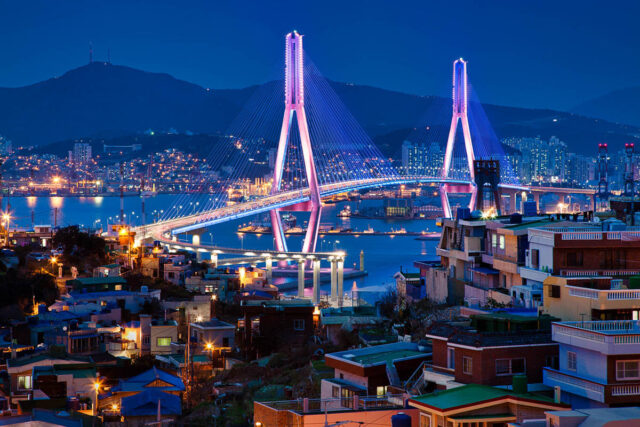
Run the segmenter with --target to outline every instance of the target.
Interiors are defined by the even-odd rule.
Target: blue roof
[[[472,271],[487,275],[494,275],[499,274],[499,271],[491,268],[483,267],[474,267],[470,269],[472,270]]]
[[[124,416],[155,416],[158,411],[158,402],[160,402],[160,409],[161,415],[181,415],[181,400],[179,396],[171,394],[155,389],[148,389],[140,393],[122,398],[121,401],[121,414]]]
[[[122,296],[135,295],[135,293],[133,292],[121,290],[122,291],[102,291],[86,293],[73,291],[69,293],[75,299],[94,299],[98,297],[117,296]]]
[[[184,391],[185,387],[181,378],[170,374],[155,367],[134,377],[124,380],[120,380],[119,384],[118,384],[111,389],[112,392],[116,392],[120,391],[125,392],[150,390],[150,389],[162,391]],[[150,384],[157,380],[167,384],[165,385],[154,386]]]

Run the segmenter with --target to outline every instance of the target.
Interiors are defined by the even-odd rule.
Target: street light
[[[213,378],[214,370],[214,356],[213,358],[214,347],[213,343],[209,342],[207,344],[206,342],[205,348],[210,351],[211,363],[212,372],[212,376]]]
[[[97,415],[98,407],[98,396],[101,385],[100,381],[96,380],[93,384],[93,385],[95,392],[95,404],[93,408],[93,415],[95,416]]]
[[[57,258],[55,256],[50,259],[50,261],[52,270],[52,274],[55,275],[55,272],[54,267],[57,262]]]
[[[5,245],[8,246],[8,235],[9,225],[11,217],[9,213],[7,212],[2,215],[3,220],[5,224]]]

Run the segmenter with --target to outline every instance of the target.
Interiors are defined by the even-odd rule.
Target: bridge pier
[[[315,306],[319,303],[320,299],[320,285],[319,281],[320,275],[320,260],[315,259],[317,260],[313,260],[313,285],[312,302]]]
[[[266,275],[267,281],[270,285],[272,282],[272,268],[273,266],[271,257],[267,257],[265,261],[266,263]]]
[[[218,264],[218,255],[216,252],[212,252],[211,255],[211,264],[214,269],[217,268]]]
[[[337,263],[337,259],[332,257],[331,259],[330,257],[331,271],[331,292],[330,297],[331,295],[331,300],[335,300],[337,297]]]
[[[337,263],[337,289],[338,303],[338,307],[343,307],[343,297],[344,293],[343,289],[344,271],[344,259],[340,258]],[[361,260],[363,260],[363,255],[361,255]]]
[[[300,298],[304,298],[305,280],[305,262],[302,258],[298,262],[298,297]]]

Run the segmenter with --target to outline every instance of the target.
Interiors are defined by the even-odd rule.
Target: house
[[[410,398],[408,402],[409,406],[419,410],[419,425],[423,427],[456,426],[503,426],[511,422],[521,423],[530,420],[545,419],[545,411],[563,410],[570,409],[568,405],[557,402],[553,399],[542,395],[527,392],[525,388],[512,390],[482,385],[470,384],[463,386],[438,392]]]
[[[153,368],[131,378],[120,380],[117,385],[111,387],[108,393],[99,396],[98,411],[112,415],[119,415],[124,417],[124,422],[130,425],[143,425],[149,422],[155,421],[159,406],[162,418],[173,419],[181,414],[181,400],[185,387],[181,378],[154,367]]]
[[[396,281],[396,289],[398,297],[407,299],[409,302],[422,299],[426,296],[426,291],[425,284],[419,272],[412,273],[400,271],[393,276]]]
[[[84,293],[88,293],[110,291],[125,291],[129,289],[126,280],[118,275],[116,276],[98,276],[72,279],[66,281],[66,285],[68,292]]]
[[[154,319],[149,315],[140,314],[139,320],[130,322],[123,325],[123,330],[122,337],[126,340],[135,344],[134,347],[137,355],[171,353],[171,343],[177,341],[178,329],[177,322],[171,319],[168,320]]]
[[[176,321],[171,319],[163,320],[165,319],[153,319],[151,323],[150,342],[151,346],[150,351],[152,355],[163,354],[167,354],[172,352],[171,343],[174,343],[178,341],[178,326]]]
[[[578,276],[562,276],[550,275],[544,281],[544,303],[540,311],[567,321],[584,320],[640,320],[640,289],[629,288],[629,279],[615,279],[611,277],[597,275],[589,276],[584,275]]]
[[[404,396],[400,395],[386,396],[362,396],[356,395],[350,399],[344,398],[300,399],[292,401],[260,402],[254,400],[254,425],[262,427],[333,425],[347,424],[369,426],[383,426],[400,425],[408,427],[419,427],[419,411],[414,408],[406,408]],[[392,419],[399,423],[392,425]],[[405,424],[400,424],[400,420]]]
[[[420,277],[425,285],[425,294],[427,299],[437,304],[446,304],[449,295],[448,270],[447,268],[443,267],[440,261],[414,261],[414,267],[418,268],[420,272]]]
[[[562,393],[562,399],[576,408],[633,406],[640,402],[640,327],[637,321],[621,320],[619,321],[577,321],[552,323],[552,339],[559,343],[559,367],[555,369],[548,367],[544,369],[544,384],[550,387],[558,387]]]
[[[204,346],[207,344],[211,344],[215,350],[222,348],[229,349],[233,349],[235,345],[235,335],[236,327],[233,325],[215,318],[208,321],[191,323],[191,331],[192,341],[202,345],[198,347],[202,351],[206,351]]]
[[[507,386],[511,384],[515,375],[525,375],[532,384],[542,383],[542,369],[546,366],[557,366],[558,346],[551,338],[551,322],[556,319],[549,316],[524,316],[505,313],[473,314],[468,321],[436,322],[428,330],[426,337],[432,341],[432,365],[424,369],[422,378],[410,386],[420,392],[452,388],[471,383],[496,386]]]
[[[174,261],[163,264],[164,275],[163,276],[164,280],[179,286],[184,286],[186,277],[189,275],[191,268],[190,264],[183,262]]]
[[[67,356],[55,357],[42,353],[19,358],[7,360],[7,372],[10,378],[10,404],[15,405],[20,400],[26,400],[32,398],[33,392],[33,369],[36,367],[51,367],[55,365],[86,363],[88,360],[84,358],[71,357]]]
[[[366,306],[353,306],[349,307],[343,307],[337,308],[333,307],[321,309],[319,317],[319,325],[322,330],[324,338],[337,345],[340,341],[341,331],[357,331],[364,328],[381,324],[388,319],[378,315],[376,307]]]
[[[334,378],[321,380],[321,398],[337,397],[350,399],[355,395],[385,395],[390,385],[397,389],[402,389],[404,383],[416,370],[423,362],[431,358],[431,348],[421,349],[417,343],[398,342],[394,343],[361,348],[326,354],[325,362],[328,367],[334,368]]]
[[[108,264],[110,265],[105,265],[97,267],[93,269],[93,277],[119,277],[121,274],[121,264]]]
[[[35,225],[32,230],[9,230],[8,232],[9,242],[10,246],[24,246],[37,247],[47,249],[51,247],[51,243],[53,236],[53,229],[51,225]]]
[[[81,397],[91,398],[95,392],[94,385],[97,379],[97,371],[95,365],[91,363],[69,363],[67,364],[55,364],[51,366],[34,366],[32,371],[34,392],[38,390],[51,399],[56,398]]]
[[[311,301],[307,299],[293,299],[289,300],[276,300],[262,301],[248,300],[242,301],[240,308],[243,316],[238,322],[238,329],[240,340],[239,345],[243,352],[251,358],[258,358],[269,354],[284,346],[293,347],[305,345],[312,338],[314,331],[313,317],[314,307]]]

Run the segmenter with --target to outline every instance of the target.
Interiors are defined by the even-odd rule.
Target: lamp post
[[[205,344],[206,349],[210,351],[211,363],[212,373],[212,377],[213,379],[214,371],[214,356],[213,358],[214,351],[214,347],[213,343],[209,342]]]
[[[55,257],[53,257],[50,259],[51,267],[52,265],[51,270],[52,270],[51,272],[55,277],[55,266],[57,262],[57,258]]]
[[[93,385],[95,392],[95,403],[93,409],[93,416],[97,416],[98,412],[98,404],[99,392],[101,385],[101,383],[97,380],[96,380]]]
[[[5,245],[8,246],[9,246],[8,236],[9,230],[9,226],[11,217],[9,213],[7,212],[2,215],[3,220],[5,224]]]

